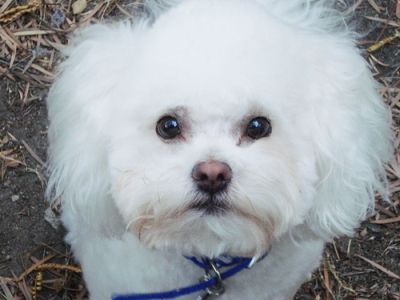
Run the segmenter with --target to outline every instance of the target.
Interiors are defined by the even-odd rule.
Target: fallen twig
[[[400,216],[398,217],[390,218],[386,219],[378,220],[371,221],[371,223],[378,224],[388,224],[393,223],[400,222]]]
[[[366,258],[363,256],[355,254],[355,256],[363,260],[382,272],[395,279],[400,280],[400,276],[391,271],[377,263],[371,260]]]

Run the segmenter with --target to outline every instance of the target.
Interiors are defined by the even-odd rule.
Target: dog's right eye
[[[160,119],[157,123],[156,128],[156,133],[163,139],[173,139],[177,137],[181,134],[181,129],[179,123],[177,119],[171,116],[165,116]]]

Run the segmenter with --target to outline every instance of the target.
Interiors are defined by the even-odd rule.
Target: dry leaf
[[[400,0],[397,0],[396,11],[396,17],[400,19]]]
[[[82,13],[87,6],[87,1],[85,0],[76,0],[72,5],[72,10],[74,15]]]
[[[4,299],[14,299],[12,294],[11,291],[6,284],[5,279],[4,281],[1,277],[0,279],[0,285],[4,294],[6,298]]]
[[[11,155],[14,151],[13,149],[10,149],[6,150],[0,151],[0,159],[6,159],[7,156]]]
[[[368,0],[369,4],[379,13],[381,12],[382,8],[378,6],[376,2],[373,0]]]
[[[40,2],[38,1],[32,1],[32,2],[25,5],[18,6],[8,10],[0,14],[0,23],[8,23],[13,21],[20,17],[22,15],[28,13],[33,12],[40,8]]]
[[[14,151],[14,149],[7,149],[9,150],[0,151],[0,179],[3,179],[6,171],[9,168],[15,168],[19,166],[20,165],[24,165],[24,163],[17,159],[17,155]]]
[[[7,136],[4,136],[4,137],[0,139],[0,148],[6,144],[7,144],[9,140]]]

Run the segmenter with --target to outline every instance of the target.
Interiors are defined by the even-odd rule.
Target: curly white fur
[[[49,118],[49,168],[51,173],[48,189],[49,200],[61,197],[63,206],[62,219],[68,231],[67,239],[82,265],[92,300],[108,299],[112,293],[152,292],[175,288],[195,283],[202,272],[182,258],[181,254],[216,256],[223,254],[259,256],[270,249],[269,256],[251,270],[241,273],[227,282],[227,291],[220,299],[290,299],[309,273],[318,265],[324,242],[336,236],[350,235],[373,208],[375,190],[384,191],[384,163],[390,159],[390,116],[377,92],[376,85],[348,30],[327,1],[289,0],[182,0],[182,1],[147,1],[147,15],[133,24],[124,23],[92,26],[77,34],[48,98]],[[221,160],[231,165],[233,176],[227,195],[232,209],[223,215],[205,215],[189,207],[196,195],[190,172],[195,164],[209,159]],[[156,135],[155,124],[165,114],[177,114],[185,123],[185,140],[167,144]],[[242,140],[243,123],[253,116],[266,116],[272,121],[272,135],[255,141]]]

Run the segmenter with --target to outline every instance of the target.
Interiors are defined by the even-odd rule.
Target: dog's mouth
[[[216,216],[224,214],[230,210],[230,205],[226,193],[198,193],[189,206],[189,209],[201,211],[205,215],[211,215]]]
[[[214,257],[227,253],[231,255],[246,256],[263,255],[270,245],[274,231],[274,220],[247,206],[236,205],[234,196],[227,192],[211,193],[195,191],[190,196],[186,205],[171,207],[162,211],[152,206],[147,206],[145,210],[128,224],[129,230],[147,247],[162,250],[177,250],[186,255],[190,255]]]

